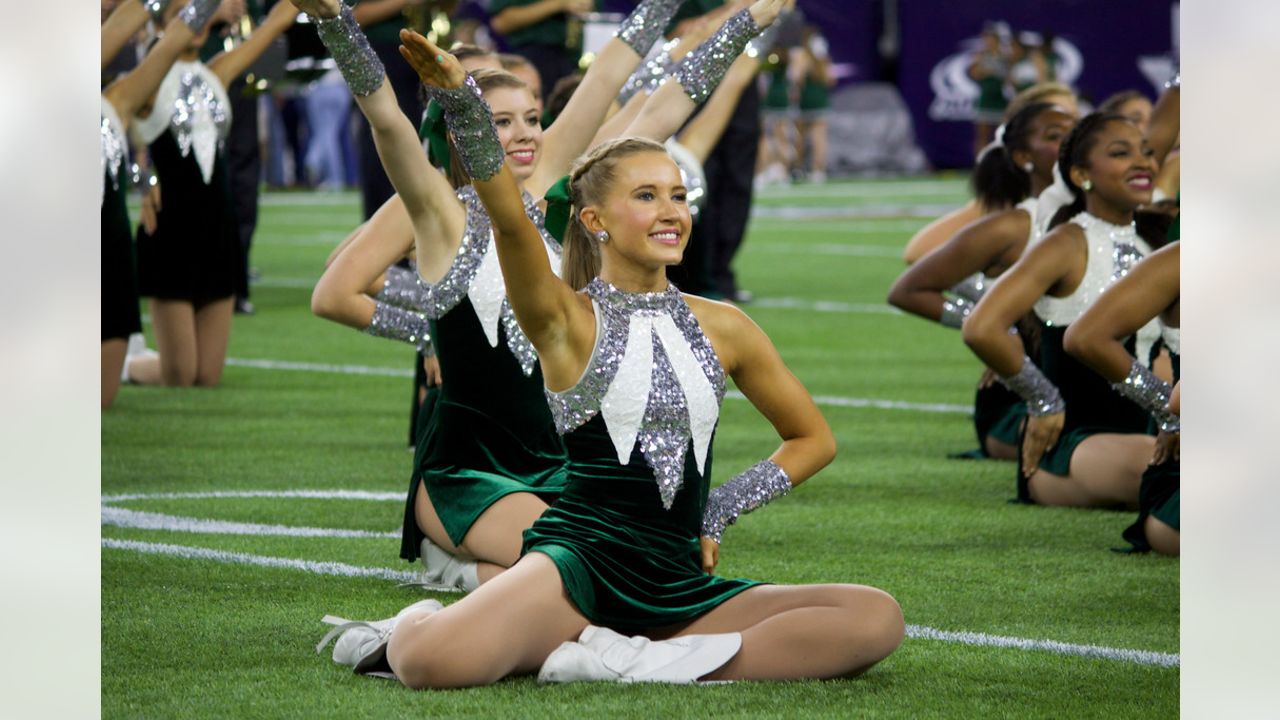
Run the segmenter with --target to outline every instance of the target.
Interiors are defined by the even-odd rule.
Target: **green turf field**
[[[876,585],[898,598],[914,637],[862,679],[835,682],[751,683],[703,688],[583,685],[543,687],[525,678],[467,691],[410,692],[395,683],[358,677],[314,651],[325,613],[364,619],[387,617],[423,593],[399,588],[391,577],[414,568],[398,559],[398,534],[412,456],[406,448],[412,350],[316,319],[309,313],[309,292],[330,249],[360,220],[356,195],[266,194],[252,260],[263,276],[252,292],[258,315],[236,318],[222,388],[185,390],[125,387],[102,421],[102,708],[104,717],[174,718],[609,717],[1174,717],[1178,712],[1178,560],[1113,553],[1130,514],[1011,505],[1014,469],[1009,463],[947,460],[946,453],[976,446],[966,407],[980,369],[954,332],[891,311],[883,302],[907,237],[926,222],[910,210],[964,202],[964,180],[937,178],[786,187],[765,191],[736,266],[741,284],[758,297],[748,308],[822,406],[841,446],[836,462],[788,497],[744,519],[726,534],[720,573],[790,583],[842,581]],[[714,482],[720,482],[773,451],[777,438],[746,402],[726,399],[717,436]],[[1103,648],[1088,658],[1047,649],[977,645],[969,633]],[[327,529],[308,537],[295,528]]]

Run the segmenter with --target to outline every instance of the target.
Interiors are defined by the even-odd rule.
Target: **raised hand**
[[[758,0],[750,6],[749,12],[756,24],[762,28],[772,24],[787,5],[787,0]]]
[[[1048,450],[1056,444],[1063,428],[1065,417],[1065,413],[1056,413],[1040,416],[1029,416],[1022,446],[1022,466],[1023,474],[1029,478],[1036,472],[1040,461]]]
[[[315,18],[330,18],[337,17],[341,11],[340,0],[289,0],[290,3],[298,9]]]
[[[401,46],[398,51],[414,69],[424,85],[445,89],[461,87],[466,81],[467,73],[453,55],[440,48],[415,31],[404,29],[400,31]]]

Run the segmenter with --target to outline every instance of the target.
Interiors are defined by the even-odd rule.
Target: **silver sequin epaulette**
[[[506,343],[526,376],[531,376],[537,364],[537,353],[531,342],[519,326],[507,297],[498,257],[493,245],[493,237],[490,219],[473,187],[466,186],[458,190],[457,195],[466,212],[466,228],[452,265],[440,281],[426,287],[424,310],[428,318],[437,319],[456,308],[464,297],[469,298],[491,346],[498,347],[500,326],[506,337]],[[525,209],[543,237],[553,269],[559,273],[560,249],[544,229],[545,221],[535,201],[525,193]]]
[[[719,359],[678,290],[672,286],[660,293],[625,293],[597,278],[586,289],[598,313],[596,348],[578,384],[563,392],[546,392],[557,431],[564,434],[582,426],[598,414],[602,414],[620,463],[626,465],[637,446],[654,474],[663,504],[669,510],[682,484],[686,454],[692,441],[698,472],[704,472],[711,437],[725,391],[725,377]]]
[[[114,108],[104,96],[101,105],[101,159],[104,173],[110,177],[113,189],[118,190],[120,173],[127,153],[127,143],[122,124]]]
[[[195,72],[185,72],[180,76],[170,124],[183,157],[188,157],[193,150],[205,183],[210,182],[220,142],[226,137],[230,126],[231,116],[220,95],[203,75]]]

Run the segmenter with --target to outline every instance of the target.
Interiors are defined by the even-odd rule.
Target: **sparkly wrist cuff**
[[[501,170],[505,161],[505,153],[499,141],[490,110],[474,78],[468,76],[464,85],[456,88],[427,87],[427,93],[443,108],[445,121],[453,137],[455,147],[468,176],[474,180],[489,180]]]
[[[1171,386],[1135,359],[1128,375],[1124,381],[1112,384],[1112,388],[1122,395],[1145,409],[1153,416],[1164,430],[1167,426],[1176,428],[1168,432],[1177,432],[1178,416],[1172,413],[1167,407],[1171,393]]]
[[[311,18],[319,36],[325,46],[330,52],[351,92],[358,96],[367,96],[380,88],[384,81],[385,73],[382,63],[370,46],[367,39],[355,19],[350,7],[344,3],[340,14],[332,18]]]
[[[165,9],[168,4],[169,0],[143,0],[142,5],[146,11],[150,14],[153,20],[158,24],[162,21],[163,14]]]
[[[743,10],[728,20],[712,37],[697,48],[682,62],[673,75],[680,82],[689,98],[696,103],[702,103],[709,97],[748,42],[762,31],[747,10]]]
[[[212,17],[221,0],[190,0],[184,8],[180,11],[178,16],[194,34],[199,34]]]
[[[653,57],[643,62],[636,70],[624,85],[619,94],[618,101],[619,105],[624,105],[637,93],[642,91],[652,94],[666,78],[670,70],[671,62],[670,52],[680,40],[676,39],[669,42]]]
[[[1167,89],[1180,88],[1180,72],[1177,72],[1173,77],[1164,84],[1164,88]]]
[[[776,21],[747,43],[744,52],[747,56],[754,58],[758,58],[762,55],[767,54],[773,47],[779,34],[783,23]]]
[[[374,336],[404,341],[416,347],[421,354],[430,356],[434,353],[431,343],[428,320],[424,314],[396,307],[383,302],[375,302],[375,311],[371,322],[364,332]]]
[[[942,313],[939,322],[944,326],[957,329],[962,327],[964,319],[971,313],[975,306],[972,302],[963,298],[956,298],[944,301]]]
[[[666,27],[678,7],[682,4],[683,0],[643,0],[622,23],[615,35],[634,50],[639,57],[645,56]]]
[[[753,511],[777,497],[788,493],[792,486],[786,471],[771,460],[765,459],[710,492],[703,518],[701,534],[721,543],[725,529],[736,521],[740,515]]]
[[[426,299],[426,288],[420,281],[418,273],[414,267],[406,268],[398,266],[391,266],[386,270],[384,287],[375,295],[373,299],[404,309],[417,311],[422,309],[425,305]]]
[[[1029,415],[1035,417],[1060,413],[1064,411],[1065,405],[1058,390],[1025,354],[1021,369],[1013,376],[1000,379],[1003,384],[1026,401]]]
[[[955,285],[950,289],[952,293],[971,302],[976,303],[982,298],[989,286],[986,278],[983,274],[979,272],[968,277]]]

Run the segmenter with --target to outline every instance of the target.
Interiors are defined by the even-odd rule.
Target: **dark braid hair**
[[[1068,221],[1076,215],[1086,210],[1086,193],[1072,180],[1070,170],[1074,167],[1088,167],[1088,157],[1096,144],[1096,138],[1107,125],[1113,122],[1131,123],[1125,116],[1112,112],[1094,112],[1082,119],[1071,131],[1060,146],[1058,165],[1062,179],[1075,198],[1071,203],[1060,208],[1055,214],[1048,225],[1049,230]],[[1154,250],[1167,243],[1167,232],[1170,218],[1162,213],[1139,210],[1135,212],[1136,231]]]
[[[1027,171],[1014,163],[1013,153],[1020,150],[1029,150],[1034,122],[1039,115],[1056,108],[1052,103],[1036,102],[1023,107],[1004,124],[1003,139],[1000,145],[992,145],[985,149],[979,157],[971,178],[971,188],[980,205],[988,211],[1011,208],[1029,196],[1031,187],[1030,177]]]

